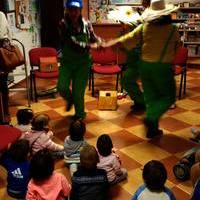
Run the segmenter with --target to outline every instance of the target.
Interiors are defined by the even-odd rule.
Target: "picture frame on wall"
[[[109,0],[109,4],[114,5],[141,5],[142,4],[142,0]]]
[[[16,15],[15,11],[11,11],[6,13],[8,23],[12,30],[16,27]]]
[[[16,18],[16,27],[19,29],[24,30],[28,30],[30,27],[30,21],[29,4],[29,0],[15,0],[15,4]]]

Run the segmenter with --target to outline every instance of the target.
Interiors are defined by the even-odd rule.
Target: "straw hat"
[[[166,4],[164,0],[151,0],[151,2],[150,7],[145,10],[142,15],[142,17],[141,15],[143,21],[151,21],[155,19],[159,18],[164,15],[168,15],[173,12],[177,10],[180,7],[176,6],[172,5],[174,4]]]
[[[108,19],[109,19],[122,22],[128,24],[133,25],[131,24],[137,25],[140,20],[141,22],[141,18],[139,14],[135,11],[133,9],[131,6],[118,6],[115,10],[109,11],[108,16],[107,14]]]

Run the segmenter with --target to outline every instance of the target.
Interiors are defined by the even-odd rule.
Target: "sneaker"
[[[156,130],[158,131],[148,131],[146,137],[149,139],[158,138],[162,136],[163,135],[163,131],[160,129]]]

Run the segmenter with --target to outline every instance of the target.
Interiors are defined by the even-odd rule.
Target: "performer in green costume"
[[[87,116],[84,107],[84,97],[85,91],[87,84],[89,73],[92,62],[91,61],[91,57],[89,53],[89,48],[97,48],[100,40],[94,33],[91,23],[82,18],[81,12],[83,5],[82,0],[68,0],[65,5],[66,8],[65,17],[60,24],[60,29],[62,44],[62,52],[61,65],[59,71],[58,86],[58,90],[63,98],[66,99],[67,103],[66,110],[69,111],[74,103],[75,110],[75,114],[74,119],[83,119]],[[72,90],[70,90],[70,86],[72,83]]]
[[[151,3],[150,8],[147,8],[142,15],[142,17],[144,24],[139,25],[136,29],[122,37],[112,40],[106,43],[102,46],[106,47],[114,45],[118,43],[122,43],[125,48],[129,49],[133,49],[136,45],[142,41],[142,52],[139,66],[140,76],[141,76],[144,93],[144,97],[146,109],[146,116],[144,120],[145,125],[147,130],[147,138],[154,138],[155,136],[162,135],[163,131],[159,129],[159,119],[168,109],[175,101],[175,93],[176,95],[175,86],[174,75],[172,69],[172,65],[175,55],[176,51],[180,44],[180,37],[177,29],[172,23],[170,13],[178,9],[179,8],[171,4],[165,4],[165,0],[152,0]]]

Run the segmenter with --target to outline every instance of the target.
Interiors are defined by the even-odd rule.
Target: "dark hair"
[[[145,164],[143,171],[143,175],[142,173],[143,179],[148,189],[152,191],[163,191],[164,187],[167,177],[167,172],[165,167],[161,162],[156,160],[152,160]]]
[[[103,156],[107,156],[111,154],[113,146],[112,140],[111,139],[109,135],[107,134],[102,134],[102,135],[98,137],[97,143],[97,147],[99,154]]]
[[[71,140],[76,141],[78,141],[83,140],[85,132],[86,132],[86,128],[85,124],[82,120],[78,120],[73,122],[70,124],[69,130],[69,133]]]
[[[34,115],[32,109],[19,109],[17,112],[16,117],[17,115],[17,121],[19,125],[26,125],[30,123],[33,118]]]
[[[17,162],[22,162],[26,160],[27,160],[28,155],[29,151],[29,141],[25,139],[20,139],[15,142],[16,143],[11,144],[11,145],[8,151],[10,156],[11,156],[11,158]]]
[[[32,177],[34,181],[41,181],[45,180],[53,174],[54,168],[54,160],[49,150],[47,149],[42,149],[34,154],[30,162],[30,173],[31,179]]]
[[[152,23],[156,24],[161,25],[171,24],[172,22],[171,15],[164,15],[160,17],[159,18],[152,21]]]
[[[80,161],[81,167],[82,167],[86,169],[95,169],[97,165],[97,164],[99,161],[99,157],[97,152],[94,146],[90,145],[86,145],[85,147],[84,145],[80,152]]]
[[[38,114],[40,115],[36,115],[33,119],[31,123],[32,127],[32,129],[37,131],[41,131],[45,130],[45,128],[49,123],[50,119],[48,115],[46,114]]]

